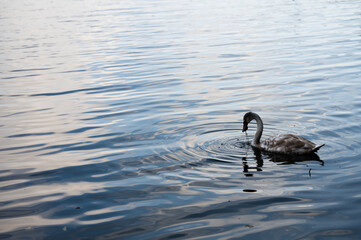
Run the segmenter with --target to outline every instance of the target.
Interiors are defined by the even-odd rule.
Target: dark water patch
[[[9,209],[2,211],[0,211],[0,219],[3,218],[14,218],[24,216],[35,215],[33,214],[38,213],[32,208],[18,208],[14,209]]]
[[[76,129],[66,132],[67,133],[80,133],[85,132],[89,130],[100,128],[101,127],[83,127],[81,128]]]
[[[0,151],[10,151],[21,150],[31,148],[35,148],[44,146],[47,144],[35,144],[33,145],[28,145],[16,147],[0,148]]]
[[[55,197],[60,198],[64,195],[62,194],[48,194],[46,195],[36,196],[32,197],[28,197],[14,200],[8,201],[2,201],[0,202],[0,206],[3,207],[9,205],[21,204],[24,205],[25,203],[29,203],[29,208],[31,208],[33,203],[37,203],[41,201],[44,201],[44,199],[54,198]],[[9,215],[9,217],[15,217],[17,216]],[[14,212],[18,212],[18,208],[17,210]]]
[[[0,116],[3,117],[11,117],[16,115],[25,114],[31,113],[34,112],[40,112],[49,110],[52,108],[43,108],[41,109],[37,109],[29,111],[22,111],[6,115]],[[22,95],[17,95],[20,96]]]
[[[3,239],[8,239],[12,237],[12,235],[10,234],[0,234],[0,238]]]
[[[257,192],[257,190],[253,189],[243,189],[243,192],[247,192],[252,193]]]
[[[19,134],[6,136],[9,138],[19,138],[33,136],[37,136],[52,135],[56,133],[53,132],[44,132],[40,133],[33,133]]]
[[[33,69],[17,69],[9,71],[11,72],[18,72],[31,71],[29,72],[36,71],[44,71],[53,69],[51,68],[35,68]]]
[[[52,96],[65,95],[69,94],[82,92],[91,93],[95,91],[97,91],[105,89],[113,89],[113,92],[115,88],[118,91],[128,90],[131,89],[130,87],[126,86],[119,87],[119,86],[105,86],[101,87],[87,88],[81,89],[77,89],[65,91],[60,92],[56,92],[42,93],[28,95],[31,97],[46,96]]]
[[[61,72],[59,73],[72,73],[85,72],[89,70],[86,69],[78,69],[74,70],[70,70]]]
[[[37,77],[41,75],[39,74],[27,74],[29,75],[15,76],[3,77],[0,79],[7,80],[8,80],[20,78],[20,79],[24,78],[28,78]]]

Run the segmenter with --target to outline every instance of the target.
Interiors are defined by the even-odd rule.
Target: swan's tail
[[[324,146],[326,144],[321,144],[323,145],[320,145],[316,147],[313,149],[312,150],[313,153],[317,152],[320,148]]]

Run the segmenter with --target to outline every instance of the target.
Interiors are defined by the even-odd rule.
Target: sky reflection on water
[[[0,71],[1,75],[0,100],[0,239],[34,238],[39,239],[120,239],[188,239],[192,238],[213,239],[324,239],[355,239],[361,235],[359,228],[361,195],[359,178],[361,100],[360,96],[361,52],[360,3],[356,1],[273,1],[241,2],[232,0],[199,2],[137,1],[62,1],[11,2],[1,5]],[[294,133],[318,143],[327,143],[319,152],[319,158],[299,159],[269,155],[252,150],[245,135],[241,131],[243,114],[251,110],[260,113],[265,123],[264,137],[277,133]],[[249,137],[255,133],[255,124],[250,124]]]

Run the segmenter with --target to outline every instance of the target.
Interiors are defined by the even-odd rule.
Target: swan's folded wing
[[[313,152],[314,147],[315,149],[315,144],[306,139],[302,137],[291,134],[286,134],[282,135],[277,135],[273,137],[271,137],[267,139],[261,143],[261,148],[267,151],[272,152],[287,154],[305,154]]]

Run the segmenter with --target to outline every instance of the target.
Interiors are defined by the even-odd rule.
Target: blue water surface
[[[96,1],[25,1],[13,0],[0,3],[0,205],[0,239],[347,239],[361,239],[361,120],[361,2],[352,0],[293,1],[289,0],[255,1],[192,1],[114,0]],[[253,150],[249,144],[257,126],[251,123],[247,138],[242,131],[242,117],[248,111],[257,112],[265,122],[263,137],[279,133],[298,134],[318,144],[327,144],[318,153],[318,158],[298,158],[271,155]]]

